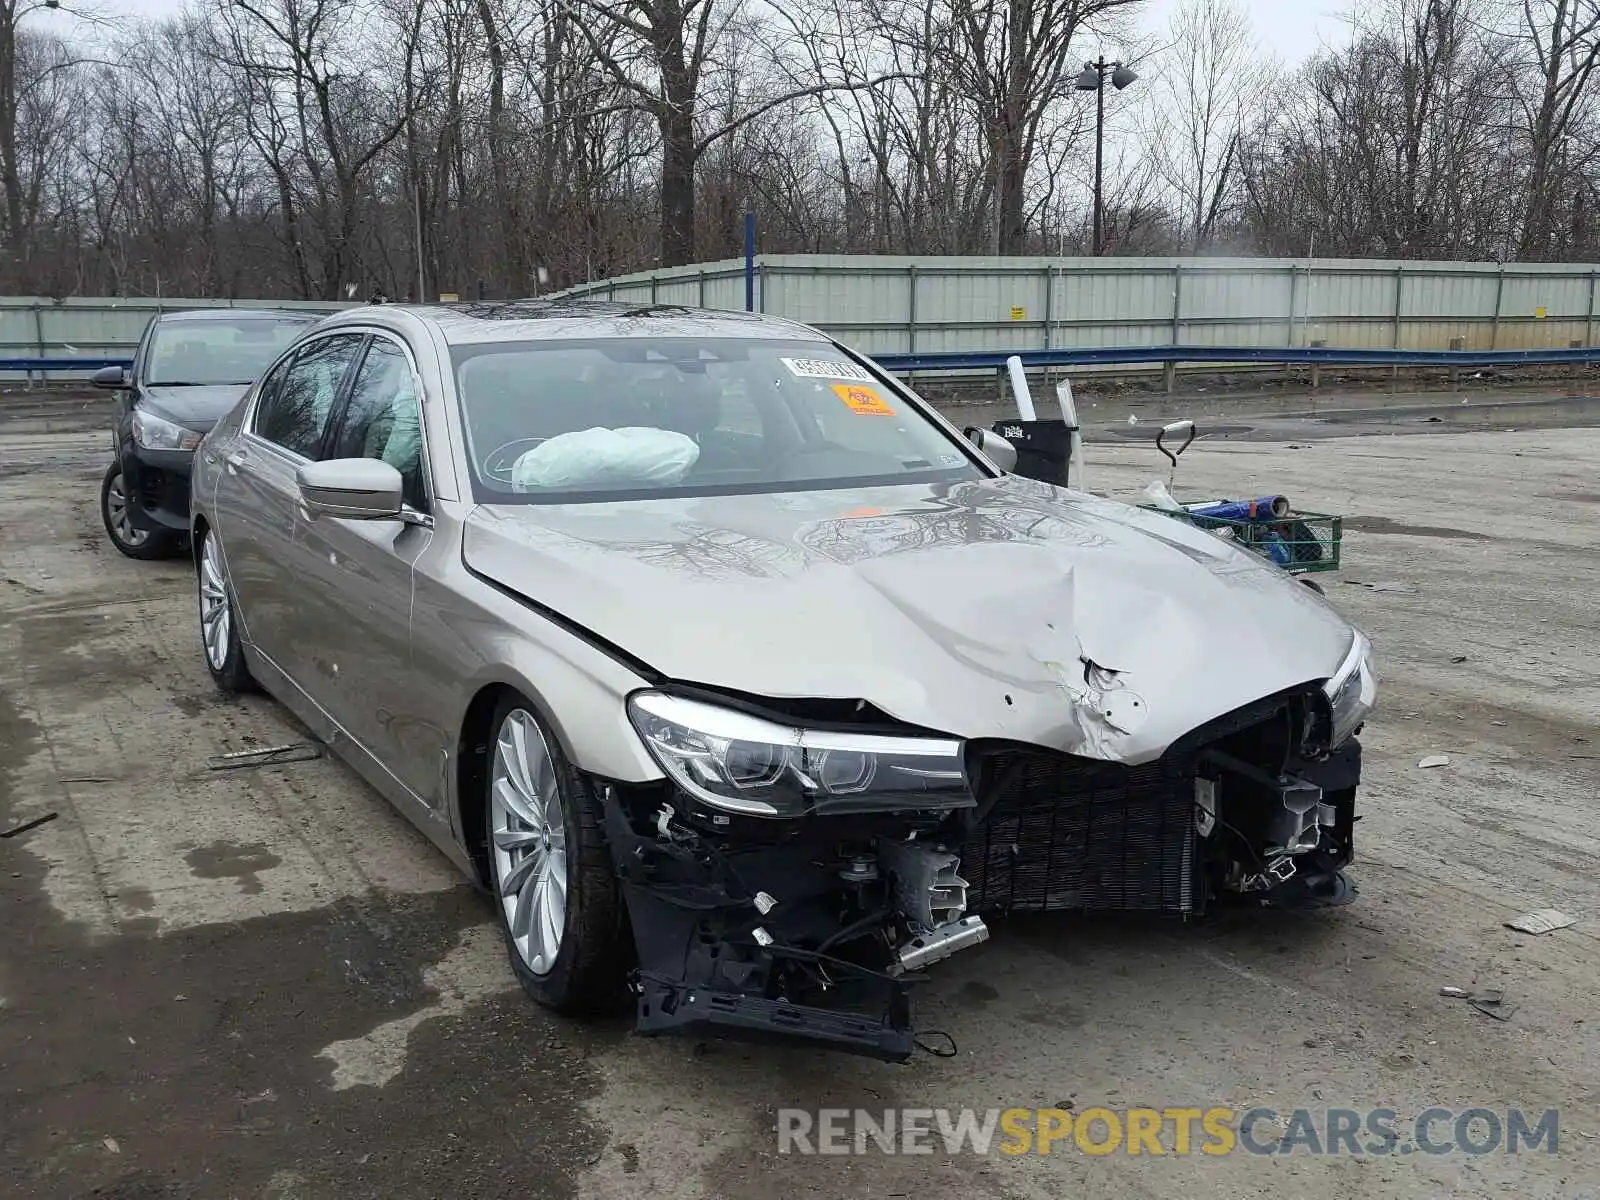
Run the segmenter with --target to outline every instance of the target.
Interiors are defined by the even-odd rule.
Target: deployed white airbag
[[[674,431],[648,427],[594,428],[556,435],[518,457],[511,472],[513,486],[519,491],[594,486],[675,484],[696,464],[700,449],[692,438]]]

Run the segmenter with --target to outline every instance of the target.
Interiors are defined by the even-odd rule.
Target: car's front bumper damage
[[[972,803],[962,808],[776,819],[733,815],[704,806],[669,784],[603,786],[608,839],[638,945],[638,1032],[807,1042],[894,1061],[908,1059],[915,1046],[909,991],[927,966],[988,939],[984,917],[1009,911],[1136,910],[1193,916],[1220,902],[1283,906],[1340,904],[1351,898],[1342,870],[1351,860],[1361,748],[1354,738],[1331,752],[1319,739],[1326,723],[1312,687],[1264,699],[1193,732],[1155,762],[1137,766],[1080,758],[1020,743],[972,743],[967,750]]]

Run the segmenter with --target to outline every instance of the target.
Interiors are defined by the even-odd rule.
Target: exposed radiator
[[[1204,904],[1196,863],[1194,753],[1178,753],[1140,768],[1077,758],[1053,752],[1019,748],[994,751],[984,756],[982,804],[996,797],[990,815],[961,850],[961,874],[969,881],[968,909],[1018,910],[1099,909],[1192,912]]]

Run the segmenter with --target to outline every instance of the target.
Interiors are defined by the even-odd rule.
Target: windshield
[[[153,334],[146,373],[146,384],[166,386],[244,384],[252,382],[277,356],[315,320],[241,315],[237,319],[170,321],[158,325]]]
[[[455,347],[454,364],[477,496],[481,501],[524,503],[801,490],[882,483],[949,482],[984,477],[958,441],[933,424],[896,387],[825,343],[728,339],[607,339]]]

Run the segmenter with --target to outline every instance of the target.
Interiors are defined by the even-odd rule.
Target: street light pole
[[[1095,170],[1093,192],[1093,233],[1092,252],[1096,257],[1104,253],[1103,219],[1103,148],[1105,119],[1104,86],[1108,73],[1113,87],[1120,91],[1136,81],[1137,76],[1133,70],[1121,62],[1107,62],[1102,55],[1097,61],[1087,63],[1077,78],[1075,88],[1081,91],[1093,91],[1097,94],[1096,116]]]
[[[1104,250],[1103,231],[1103,152],[1105,105],[1103,80],[1106,64],[1102,56],[1097,63],[1097,85],[1096,89],[1097,103],[1096,131],[1095,170],[1093,205],[1093,256],[1102,256]]]

